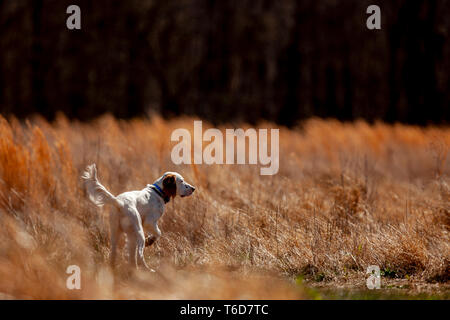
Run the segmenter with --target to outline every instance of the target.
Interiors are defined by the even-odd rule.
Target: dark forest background
[[[371,1],[359,0],[282,0],[234,0],[220,1],[198,0],[173,0],[169,1],[131,0],[126,1],[2,0],[0,4],[0,114],[13,114],[22,118],[38,112],[51,120],[59,110],[70,117],[86,120],[109,111],[120,118],[150,115],[153,111],[167,117],[185,114],[199,116],[214,123],[236,121],[254,122],[261,118],[291,126],[299,120],[313,116],[337,118],[341,120],[365,119],[418,124],[448,124],[450,117],[449,45],[450,1],[402,0]],[[382,15],[382,30],[367,30],[366,25],[366,8],[372,4],[380,5]],[[74,3],[81,7],[81,30],[67,30],[66,25],[66,7]]]

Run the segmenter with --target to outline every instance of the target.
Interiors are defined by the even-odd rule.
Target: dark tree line
[[[213,122],[271,120],[288,126],[310,116],[332,117],[344,120],[362,118],[372,121],[378,119],[390,122],[398,121],[417,124],[448,123],[450,118],[449,44],[450,0],[388,0],[375,2],[363,0],[229,0],[225,1],[197,0],[152,1],[148,0],[108,1],[102,0],[5,0],[0,2],[0,113],[24,117],[38,112],[51,120],[59,110],[68,116],[86,120],[108,111],[123,119],[157,112],[167,117],[183,114],[197,115]],[[373,31],[366,28],[366,8],[371,4],[379,4],[382,15],[382,30]],[[81,30],[67,30],[66,25],[66,7],[74,3],[81,7]]]

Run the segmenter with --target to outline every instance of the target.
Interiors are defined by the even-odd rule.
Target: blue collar
[[[161,193],[163,193],[163,191],[158,185],[154,184],[152,185]]]
[[[150,187],[163,199],[165,203],[168,203],[170,199],[170,197],[166,195],[162,189],[157,185],[155,184],[150,185]]]

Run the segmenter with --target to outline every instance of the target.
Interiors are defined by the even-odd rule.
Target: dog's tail
[[[101,207],[105,204],[109,203],[115,205],[113,206],[120,207],[120,201],[113,195],[98,181],[97,176],[97,169],[95,163],[86,167],[86,171],[83,173],[82,178],[84,181],[89,198],[93,203],[99,207]]]

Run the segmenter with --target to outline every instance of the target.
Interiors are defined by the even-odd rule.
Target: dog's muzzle
[[[192,194],[195,190],[195,187],[191,186],[189,186],[188,193],[180,196],[183,197],[184,197],[192,195]]]

